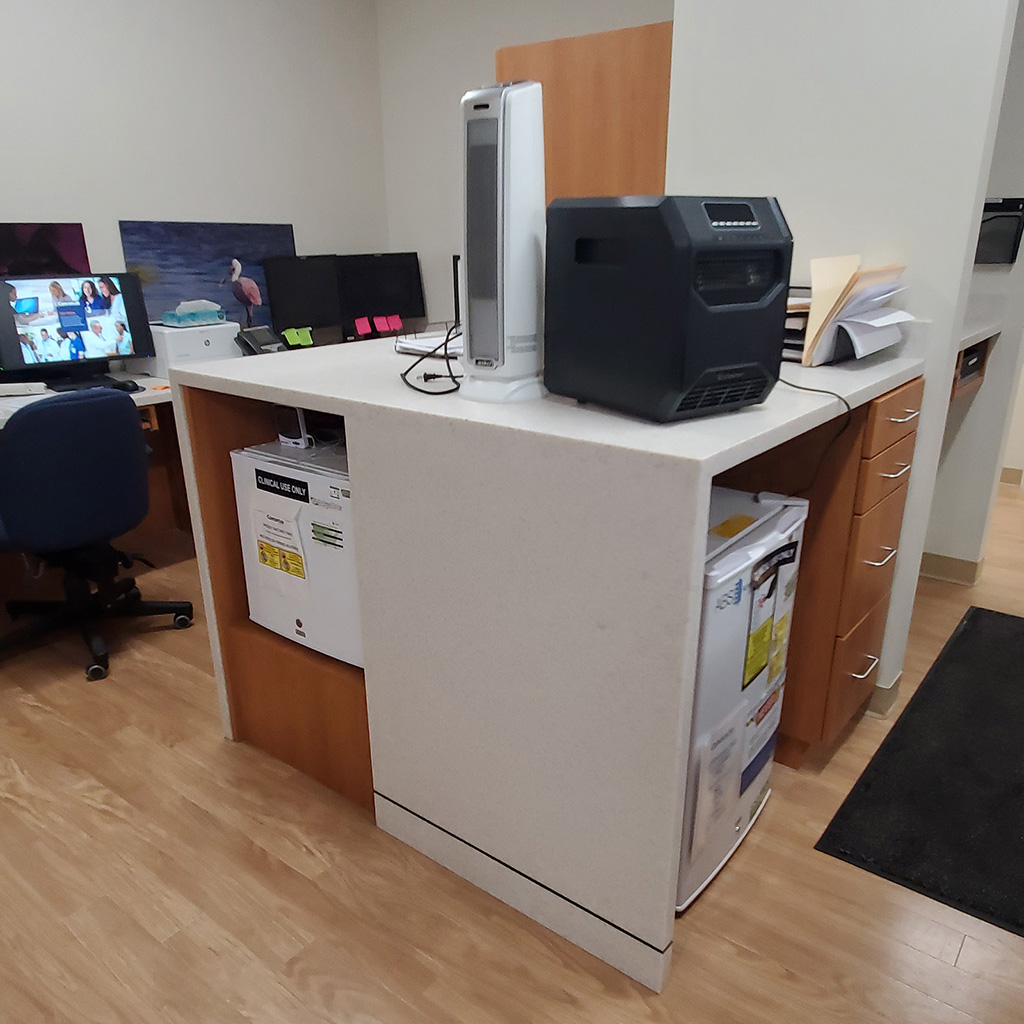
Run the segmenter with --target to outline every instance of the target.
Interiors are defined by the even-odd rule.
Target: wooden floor
[[[1024,1017],[1024,940],[814,851],[814,843],[890,725],[863,717],[831,760],[796,772],[776,766],[774,792],[760,823],[714,884],[677,923],[674,962],[668,986],[658,997],[374,828],[367,815],[280,763],[221,737],[202,619],[189,633],[135,625],[116,637],[112,675],[101,683],[85,684],[78,639],[26,653],[0,669],[0,1022],[15,1024],[45,1021],[217,1024],[221,1022],[554,1022],[857,1022],[1020,1022]],[[970,603],[1024,614],[1024,491],[1003,486],[982,581],[971,590],[924,580],[919,590],[900,704],[904,702]],[[191,559],[144,576],[147,597],[199,596],[195,564]]]

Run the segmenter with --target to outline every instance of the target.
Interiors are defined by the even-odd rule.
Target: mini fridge
[[[300,449],[273,442],[231,452],[231,457],[250,619],[298,643],[361,668],[363,653],[351,510],[351,489],[345,449],[337,445]]]
[[[783,699],[789,638],[803,532],[808,506],[806,500],[765,493],[757,495],[716,487],[712,491],[699,650],[686,791],[677,908],[681,913],[718,873],[752,827],[768,797],[771,767]]]

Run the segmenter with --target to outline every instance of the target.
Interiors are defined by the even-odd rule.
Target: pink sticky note
[[[375,329],[379,332],[384,332],[389,330],[388,316],[373,316],[373,322]]]
[[[355,330],[358,335],[367,335],[371,333],[372,328],[368,317],[359,317],[355,319]]]
[[[402,330],[403,326],[402,318],[396,314],[392,314],[387,317],[388,325],[390,330],[398,331]]]

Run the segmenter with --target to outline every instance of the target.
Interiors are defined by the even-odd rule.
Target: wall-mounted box
[[[991,343],[995,340],[994,336],[982,340],[964,349],[958,354],[951,393],[951,401],[980,387],[983,380]]]

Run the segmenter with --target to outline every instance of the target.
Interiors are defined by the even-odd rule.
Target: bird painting
[[[250,329],[253,325],[253,309],[262,305],[262,297],[256,281],[249,277],[242,276],[242,265],[238,259],[232,259],[230,265],[230,272],[229,277],[234,297],[244,308],[246,315],[245,327]]]

